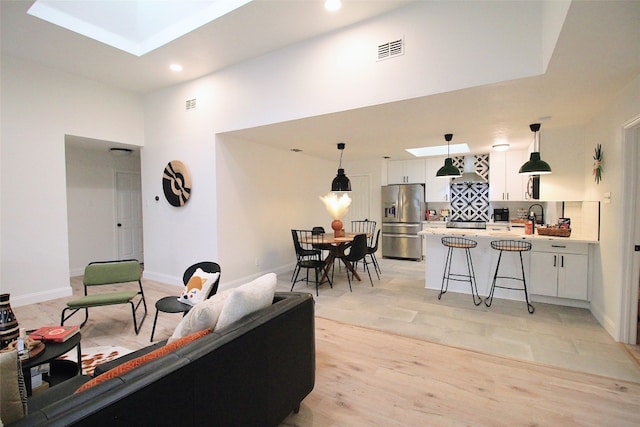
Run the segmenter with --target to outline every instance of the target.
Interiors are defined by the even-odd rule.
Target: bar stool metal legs
[[[479,295],[475,278],[475,274],[469,249],[477,247],[477,242],[469,239],[458,237],[443,237],[441,241],[443,245],[448,247],[448,251],[443,274],[443,278],[441,286],[441,290],[438,296],[439,301],[448,290],[449,280],[468,282],[470,283],[472,296],[474,305],[478,306],[483,302]],[[452,256],[454,249],[464,249],[468,274],[451,273]]]
[[[500,251],[489,295],[485,299],[485,304],[488,308],[491,306],[494,294],[495,288],[498,288],[524,291],[527,309],[530,314],[534,313],[535,309],[529,300],[522,256],[522,252],[531,250],[531,243],[522,241],[500,240],[502,241],[492,241],[491,244],[492,248]],[[504,251],[509,252],[517,252],[519,256],[520,260],[522,277],[502,276],[498,275],[500,263],[502,255]],[[505,279],[519,281],[523,282],[523,288],[518,288],[496,285],[497,279]]]

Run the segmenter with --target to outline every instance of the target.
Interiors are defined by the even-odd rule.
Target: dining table
[[[332,233],[323,234],[321,242],[319,239],[313,242],[317,244],[327,245],[329,254],[325,259],[325,265],[322,277],[319,283],[323,283],[327,278],[329,270],[333,265],[336,259],[338,259],[344,256],[344,252],[350,245],[357,234],[364,234],[362,233],[358,233],[346,232],[344,236],[337,237]],[[358,281],[362,281],[356,270],[351,262],[344,260],[346,267]]]

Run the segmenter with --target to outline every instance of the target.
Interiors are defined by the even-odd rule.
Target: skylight
[[[406,151],[413,155],[417,157],[440,156],[447,155],[448,150],[450,154],[462,154],[469,153],[470,149],[466,143],[461,144],[452,144],[448,147],[447,145],[434,146],[428,147],[414,148],[406,149]]]
[[[163,0],[140,0],[120,1],[98,0],[93,1],[79,0],[60,1],[56,0],[37,0],[27,12],[31,15],[137,56],[141,56],[166,44],[250,2],[252,0],[183,0],[179,1]]]

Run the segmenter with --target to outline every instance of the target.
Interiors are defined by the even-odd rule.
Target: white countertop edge
[[[595,244],[599,244],[599,241],[578,236],[572,235],[568,237],[541,236],[536,234],[532,235],[525,235],[523,229],[508,231],[477,230],[469,229],[450,229],[439,227],[427,227],[417,233],[420,235],[457,236],[476,237],[486,237],[494,240],[507,239],[539,240],[558,241],[575,242]]]

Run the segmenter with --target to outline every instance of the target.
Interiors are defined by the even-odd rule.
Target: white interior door
[[[348,177],[350,178],[352,190],[350,196],[352,200],[351,204],[343,220],[344,228],[347,232],[351,230],[351,221],[356,220],[371,219],[370,177],[367,175],[356,175]]]
[[[118,250],[118,259],[136,259],[143,263],[143,238],[142,215],[141,186],[140,173],[124,172],[116,172],[116,227]]]

